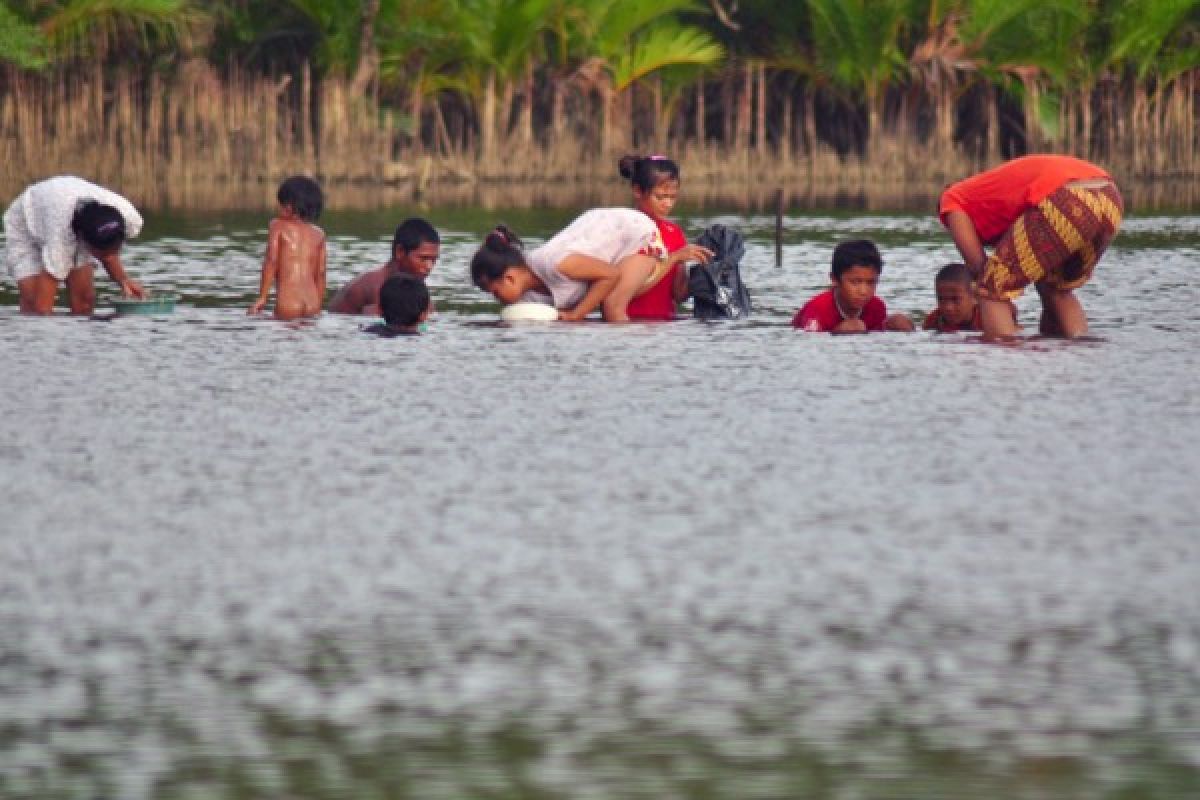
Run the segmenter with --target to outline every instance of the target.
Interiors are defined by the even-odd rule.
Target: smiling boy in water
[[[831,274],[832,287],[810,299],[793,317],[791,326],[810,332],[824,332],[843,334],[890,330],[913,330],[912,321],[902,314],[888,316],[885,303],[875,295],[883,265],[882,258],[875,244],[867,239],[839,243],[833,251]]]
[[[269,224],[267,251],[264,259],[259,295],[247,313],[258,314],[266,307],[273,282],[278,284],[274,315],[276,319],[287,320],[318,315],[322,307],[326,286],[326,242],[324,232],[313,223],[320,215],[323,205],[322,191],[316,182],[304,176],[294,176],[284,180],[277,193],[279,208],[278,216]]]

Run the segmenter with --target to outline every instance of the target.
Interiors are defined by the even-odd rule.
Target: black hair
[[[88,200],[74,212],[71,223],[72,231],[90,247],[103,252],[108,252],[118,249],[124,242],[127,236],[125,219],[115,207]]]
[[[440,244],[440,237],[437,231],[427,220],[415,217],[406,219],[399,224],[395,231],[393,239],[393,255],[398,247],[406,253],[409,253],[417,249],[421,244],[426,242]]]
[[[835,278],[840,278],[846,271],[855,266],[865,266],[874,268],[877,273],[881,273],[883,266],[882,258],[875,244],[869,240],[853,240],[840,243],[834,249],[832,259],[832,273]]]
[[[281,183],[277,193],[277,199],[281,206],[289,206],[296,215],[303,220],[313,222],[319,217],[323,209],[324,201],[324,196],[319,184],[312,179],[301,175],[296,175],[288,178]]]
[[[973,277],[966,265],[962,263],[949,263],[941,268],[936,275],[934,283],[945,282],[959,283],[969,288],[973,282]]]
[[[398,273],[391,276],[382,284],[379,294],[379,306],[385,322],[390,326],[411,326],[418,323],[422,314],[430,308],[430,294],[424,280],[414,275],[403,273]]]
[[[673,161],[665,156],[657,155],[648,156],[624,155],[618,162],[618,170],[620,175],[631,182],[633,186],[644,191],[650,191],[667,180],[680,181],[680,171],[678,165]]]
[[[485,291],[490,284],[502,277],[506,270],[512,267],[527,266],[522,249],[522,242],[511,229],[504,225],[498,225],[486,235],[482,246],[473,257],[470,266],[472,281],[479,288]]]

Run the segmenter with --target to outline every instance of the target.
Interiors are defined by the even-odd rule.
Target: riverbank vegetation
[[[1200,0],[674,0],[214,0],[8,0],[0,9],[0,156],[8,186],[64,170],[127,186],[240,185],[305,170],[332,182],[424,186],[440,181],[612,179],[616,155],[626,151],[669,152],[681,161],[689,178],[848,188],[887,184],[938,185],[981,166],[1030,151],[1063,151],[1102,162],[1126,178],[1198,176],[1200,85]]]

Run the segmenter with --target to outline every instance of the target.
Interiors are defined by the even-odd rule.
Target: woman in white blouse
[[[24,313],[51,314],[59,285],[66,282],[72,314],[91,314],[95,307],[94,267],[98,262],[120,287],[124,296],[140,298],[144,296],[143,286],[128,277],[120,258],[120,250],[126,239],[136,236],[142,227],[142,218],[130,202],[116,193],[73,176],[58,176],[30,185],[14,201],[3,216],[6,244],[5,262],[19,289],[20,310]]]

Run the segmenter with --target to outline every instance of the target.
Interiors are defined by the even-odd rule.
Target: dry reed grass
[[[316,87],[307,72],[275,81],[234,72],[221,77],[204,61],[190,62],[170,80],[130,73],[82,78],[28,76],[12,70],[0,78],[0,199],[14,195],[25,184],[52,174],[75,173],[122,190],[148,207],[213,208],[270,207],[278,180],[292,173],[314,174],[336,191],[338,205],[371,208],[423,198],[491,207],[556,202],[556,198],[605,197],[613,190],[618,201],[628,199],[616,180],[616,152],[603,152],[596,144],[562,126],[555,142],[537,142],[518,135],[497,144],[502,156],[483,162],[469,143],[460,147],[415,145],[370,98],[352,95],[344,81],[324,80]],[[843,202],[872,208],[925,202],[945,184],[987,165],[942,135],[923,137],[902,127],[873,143],[866,158],[845,158],[817,140],[807,117],[778,144],[756,134],[763,118],[734,137],[745,145],[729,147],[679,137],[662,147],[680,162],[688,182],[688,201],[703,206],[708,198],[743,198],[739,205],[764,208],[773,202],[775,187],[786,187],[789,208]],[[1200,135],[1195,123],[1200,87],[1193,72],[1154,93],[1111,87],[1063,105],[1060,140],[1046,147],[1094,156],[1127,183],[1158,177],[1194,179],[1200,171],[1196,158]],[[1094,106],[1112,109],[1106,127],[1094,125],[1086,113]],[[1174,185],[1195,205],[1195,180]],[[1100,143],[1090,133],[1093,126],[1103,129]]]

